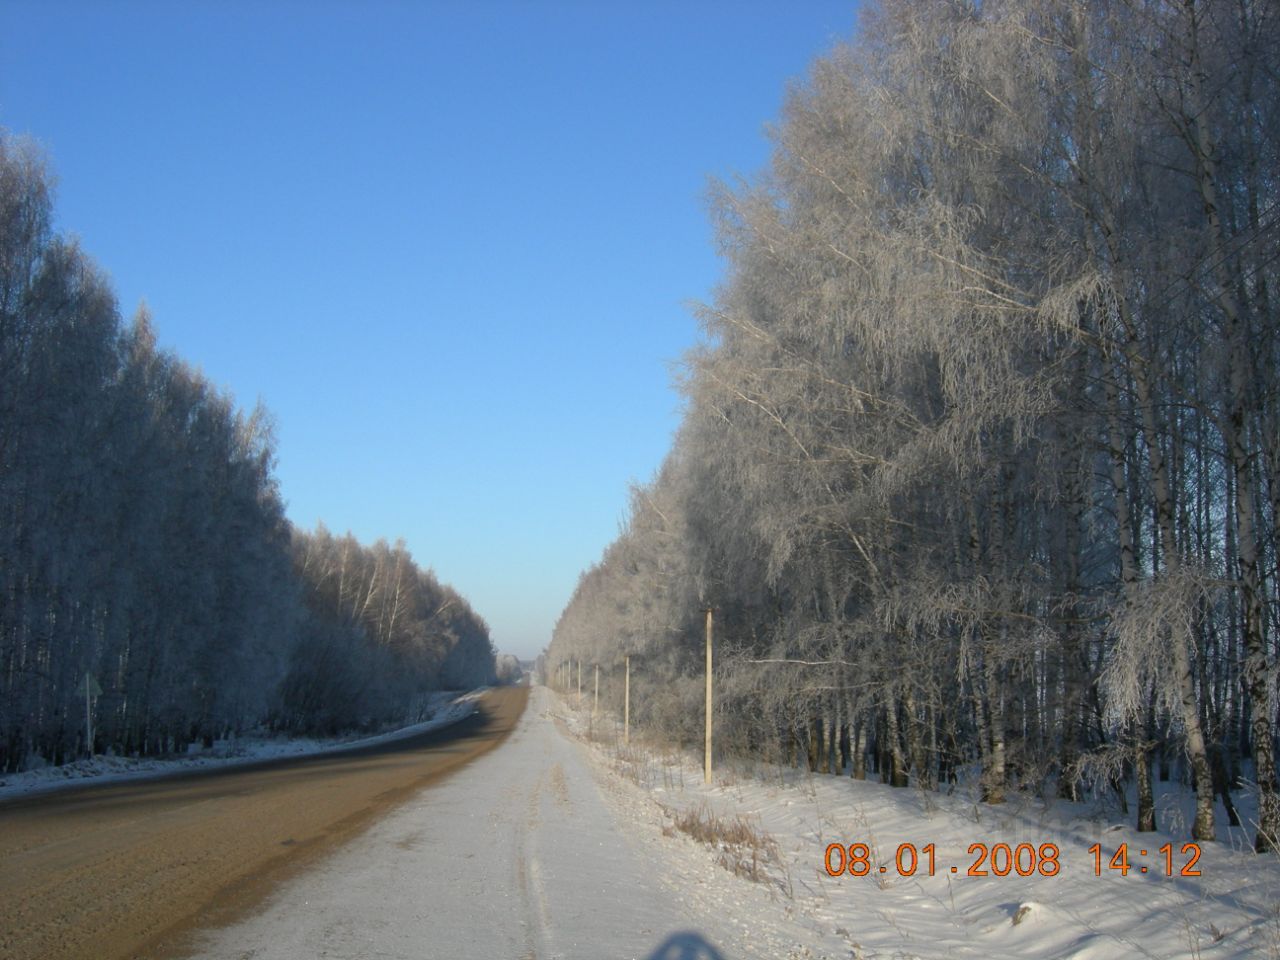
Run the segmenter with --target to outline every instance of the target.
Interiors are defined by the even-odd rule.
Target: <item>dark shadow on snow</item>
[[[710,943],[695,931],[680,931],[672,934],[649,955],[645,960],[725,960],[724,956]]]

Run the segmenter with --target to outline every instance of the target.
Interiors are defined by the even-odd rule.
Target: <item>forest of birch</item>
[[[491,683],[495,661],[486,624],[460,595],[414,562],[403,542],[362,545],[353,537],[300,531],[287,521],[275,476],[271,419],[260,407],[246,414],[190,364],[159,348],[147,309],[123,324],[108,279],[74,242],[52,232],[51,178],[39,146],[0,130],[0,773],[97,754],[168,754],[251,731],[333,734],[425,719],[429,691]]]
[[[710,202],[726,273],[713,301],[698,310],[704,336],[681,367],[685,414],[668,457],[652,481],[634,486],[624,530],[580,581],[546,652],[546,675],[564,677],[563,664],[602,665],[602,698],[620,705],[623,658],[630,658],[632,722],[688,744],[701,737],[704,610],[715,612],[717,750],[932,790],[967,784],[993,804],[1020,790],[1074,799],[1087,792],[1128,809],[1140,830],[1180,826],[1157,822],[1153,780],[1178,780],[1196,794],[1191,837],[1208,841],[1245,795],[1259,851],[1280,844],[1275,751],[1277,642],[1280,638],[1280,339],[1277,335],[1280,5],[1268,0],[886,1],[865,10],[856,39],[818,59],[785,99],[768,168],[750,179],[712,185]]]

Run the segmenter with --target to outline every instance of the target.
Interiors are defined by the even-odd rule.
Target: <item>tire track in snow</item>
[[[670,894],[660,881],[661,866],[636,855],[608,809],[576,743],[563,737],[545,708],[551,697],[540,688],[516,731],[501,747],[427,791],[310,873],[285,886],[259,914],[231,927],[206,933],[196,951],[203,960],[306,960],[321,956],[342,960],[447,958],[451,960],[615,960],[648,957],[674,934],[695,927],[683,898]]]
[[[526,951],[520,960],[538,960],[540,947],[544,942],[547,923],[545,901],[540,888],[540,879],[536,873],[536,864],[529,842],[530,834],[535,832],[540,822],[538,807],[543,788],[543,778],[540,773],[530,792],[525,816],[518,829],[516,872],[521,901],[521,913],[525,937]]]

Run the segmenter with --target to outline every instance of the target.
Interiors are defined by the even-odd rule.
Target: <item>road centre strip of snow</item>
[[[205,931],[194,948],[198,960],[310,960],[314,958],[438,958],[452,960],[600,960],[678,956],[738,960],[738,953],[693,953],[694,945],[719,944],[727,929],[712,916],[706,926],[660,879],[664,865],[636,846],[608,809],[579,744],[556,728],[553,696],[535,687],[521,722],[503,744],[424,791],[312,869],[281,886],[256,913],[222,929]]]

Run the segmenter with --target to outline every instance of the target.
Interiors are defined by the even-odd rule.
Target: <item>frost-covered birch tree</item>
[[[1213,803],[1252,781],[1259,797],[1258,850],[1271,848],[1278,833],[1273,734],[1277,596],[1275,224],[1277,13],[1274,3],[884,2],[866,11],[858,37],[817,60],[785,101],[770,166],[749,182],[713,185],[710,204],[728,271],[717,298],[698,312],[706,337],[685,364],[686,419],[670,465],[655,480],[667,515],[684,517],[682,537],[643,538],[646,504],[570,601],[561,623],[616,644],[637,633],[692,672],[698,604],[711,597],[729,654],[718,710],[734,718],[739,748],[860,775],[869,768],[890,782],[944,785],[969,777],[991,803],[1015,789],[1052,789],[1069,798],[1091,783],[1123,802],[1128,781],[1136,781],[1139,827],[1154,829],[1150,761],[1195,787],[1195,839],[1214,839]],[[677,571],[691,586],[683,595],[623,572],[640,541],[650,566]],[[569,641],[559,630],[548,651],[552,661]],[[637,613],[658,605],[660,630]]]

